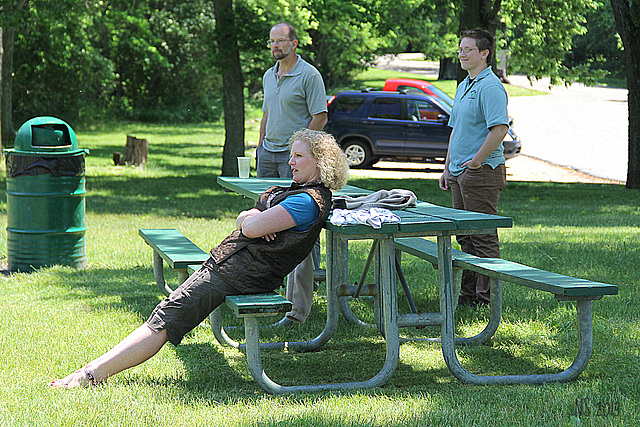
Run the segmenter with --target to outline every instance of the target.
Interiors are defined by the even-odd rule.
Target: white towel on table
[[[359,224],[368,225],[376,229],[380,229],[383,223],[396,223],[400,222],[400,217],[399,217],[388,209],[375,207],[367,209],[357,209],[353,210],[343,209],[334,209],[333,213],[330,220],[333,225],[338,225]]]
[[[367,195],[353,196],[333,196],[334,207],[338,209],[365,209],[373,207],[377,207],[391,209],[404,209],[408,207],[416,206],[417,198],[412,191],[404,189],[398,189],[386,190],[382,189]]]

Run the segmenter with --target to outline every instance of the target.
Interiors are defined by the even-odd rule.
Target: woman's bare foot
[[[72,388],[87,387],[98,385],[99,382],[95,379],[93,375],[89,372],[87,368],[83,368],[76,371],[66,377],[62,379],[54,380],[50,385],[51,387],[58,388],[63,388],[68,389]]]
[[[168,340],[166,330],[155,332],[145,323],[134,331],[108,352],[90,362],[84,367],[61,379],[53,381],[49,386],[57,388],[74,388],[95,386],[105,381],[109,377],[144,362],[156,354]]]

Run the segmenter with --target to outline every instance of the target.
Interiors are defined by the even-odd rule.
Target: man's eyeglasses
[[[456,50],[457,54],[460,54],[464,52],[465,54],[469,54],[471,52],[475,50],[480,50],[477,48],[459,48]]]
[[[290,42],[292,40],[288,39],[277,39],[275,40],[268,40],[267,43],[267,47],[270,47],[274,45],[281,45],[286,42]]]

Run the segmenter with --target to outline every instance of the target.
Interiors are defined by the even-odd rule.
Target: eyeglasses
[[[457,54],[460,54],[464,52],[465,54],[469,54],[471,52],[475,50],[480,50],[477,48],[459,48],[457,49],[456,50]]]
[[[290,42],[292,40],[288,39],[278,39],[274,40],[268,40],[266,43],[268,48],[274,45],[281,45],[286,42]]]

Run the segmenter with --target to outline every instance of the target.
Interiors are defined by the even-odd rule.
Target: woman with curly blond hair
[[[320,175],[319,179],[330,189],[339,189],[345,185],[348,177],[348,162],[346,157],[331,135],[320,131],[304,129],[293,134],[289,142],[291,159],[295,159],[296,155],[292,145],[297,141],[303,141],[309,144],[312,156],[316,159]],[[312,309],[314,289],[314,256],[318,263],[320,258],[320,242],[318,239],[311,253],[287,276],[286,285],[286,297],[292,304],[292,308],[277,325],[287,326],[293,323],[301,323],[305,322]],[[301,206],[301,210],[306,209]]]
[[[263,193],[253,209],[241,212],[236,219],[236,229],[211,251],[210,256],[203,266],[155,308],[146,322],[109,351],[63,379],[53,381],[50,386],[62,388],[86,387],[100,383],[110,376],[146,361],[157,353],[167,341],[177,346],[185,334],[197,326],[216,308],[222,303],[227,295],[258,293],[274,290],[282,284],[285,276],[307,257],[318,238],[331,209],[331,190],[337,190],[346,184],[348,169],[347,159],[332,137],[324,132],[305,130],[297,133],[292,137],[290,161],[294,183],[289,187],[272,187]]]
[[[334,137],[327,133],[308,129],[304,129],[295,133],[290,140],[291,145],[296,141],[304,141],[308,143],[310,147],[312,155],[316,158],[318,166],[320,170],[320,179],[326,186],[333,190],[341,189],[346,183],[348,179],[349,167],[347,157],[341,149],[336,143]]]

